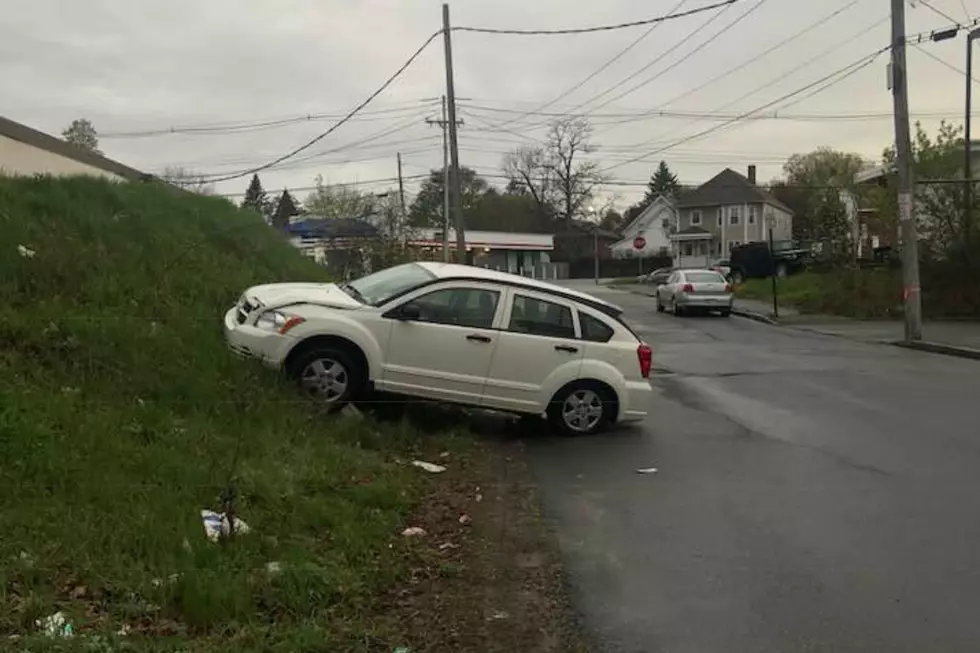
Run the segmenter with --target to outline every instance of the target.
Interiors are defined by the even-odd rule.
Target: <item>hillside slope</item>
[[[381,559],[420,492],[418,477],[372,449],[412,440],[408,426],[387,427],[382,435],[370,421],[319,416],[273,373],[229,355],[220,333],[221,316],[246,286],[261,282],[323,278],[322,270],[300,255],[254,216],[221,199],[192,196],[165,186],[112,183],[90,179],[0,179],[0,473],[0,639],[37,637],[36,621],[61,610],[78,634],[111,636],[122,628],[144,650],[157,650],[169,636],[183,642],[184,650],[368,650],[373,626],[366,621],[376,593],[394,583],[401,568]],[[236,512],[253,530],[224,546],[206,541],[200,510],[221,510],[221,497],[231,485],[237,491]]]

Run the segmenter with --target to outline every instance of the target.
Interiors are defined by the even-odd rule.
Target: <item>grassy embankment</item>
[[[802,313],[836,315],[863,319],[893,317],[901,314],[901,286],[899,277],[894,270],[857,270],[852,272],[822,273],[806,272],[777,279],[777,294],[780,305],[792,307]],[[736,297],[772,302],[772,281],[768,279],[750,279],[736,288]]]
[[[85,179],[0,179],[0,474],[0,650],[16,641],[23,650],[102,642],[96,650],[271,651],[382,651],[424,636],[425,620],[400,618],[398,605],[413,607],[391,589],[414,584],[420,572],[428,578],[466,574],[466,563],[440,562],[439,542],[401,537],[401,530],[420,514],[433,514],[425,504],[452,473],[432,478],[404,463],[414,454],[463,461],[474,452],[471,440],[446,436],[422,438],[412,424],[320,415],[274,373],[228,354],[220,332],[220,317],[246,286],[261,282],[324,278],[324,271],[299,255],[257,218],[220,199],[190,196],[165,186],[111,183]],[[222,509],[221,497],[230,486],[236,491],[235,510],[252,531],[217,545],[206,540],[199,511]],[[441,501],[443,526],[425,525],[465,544],[467,537],[450,511],[465,509],[466,483],[457,479]],[[76,636],[63,642],[43,636],[34,622],[60,610],[72,625]],[[25,257],[20,244],[36,253]]]

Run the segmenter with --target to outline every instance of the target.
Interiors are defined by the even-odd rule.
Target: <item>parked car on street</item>
[[[730,254],[730,278],[734,283],[738,284],[749,278],[766,278],[774,274],[778,277],[783,277],[803,271],[811,260],[810,250],[791,241],[780,241],[774,244],[774,252],[770,255],[769,244],[765,242],[754,242],[734,247]]]
[[[663,312],[669,309],[676,317],[694,311],[719,311],[723,317],[729,317],[733,303],[733,290],[731,284],[718,272],[708,269],[685,269],[675,271],[663,286],[657,288],[656,301],[657,312]]]
[[[512,274],[462,265],[422,262],[395,266],[347,283],[277,283],[248,288],[224,317],[224,331],[230,347],[240,354],[256,357],[288,374],[305,394],[334,409],[372,389],[529,415],[544,415],[564,433],[593,433],[612,423],[642,419],[648,410],[652,350],[621,320],[621,308],[585,293]]]
[[[659,286],[666,282],[671,274],[677,268],[667,267],[655,269],[647,275],[646,274],[645,282]]]
[[[726,259],[719,259],[707,267],[718,272],[729,281],[732,281],[731,277],[732,269],[730,260]]]

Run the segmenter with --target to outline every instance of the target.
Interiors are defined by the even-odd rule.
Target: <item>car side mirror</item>
[[[402,321],[412,321],[420,319],[421,315],[420,307],[416,304],[409,302],[400,307],[395,316],[398,319]]]

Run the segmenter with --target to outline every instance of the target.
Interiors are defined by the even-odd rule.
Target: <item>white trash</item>
[[[636,470],[637,473],[642,474],[653,474],[658,472],[657,468],[649,467],[651,468],[641,468]]]
[[[216,542],[222,537],[227,537],[231,532],[229,522],[225,514],[207,510],[201,510],[201,516],[207,538],[212,541]],[[241,534],[246,534],[250,532],[249,526],[241,519],[234,517],[234,532],[236,535]]]
[[[426,471],[432,473],[440,473],[444,472],[447,468],[441,465],[436,464],[418,460],[414,460],[411,464]]]
[[[29,259],[34,257],[36,253],[35,251],[23,245],[18,245],[17,249],[19,254],[24,258],[28,258]]]
[[[68,622],[63,613],[60,611],[42,620],[36,620],[35,625],[43,630],[45,635],[52,637],[71,637],[75,634],[72,626]]]
[[[426,531],[419,527],[407,527],[402,533],[403,536],[409,537],[422,536],[426,535]]]

